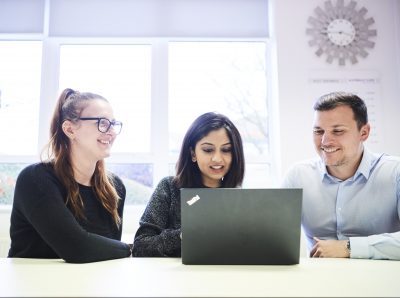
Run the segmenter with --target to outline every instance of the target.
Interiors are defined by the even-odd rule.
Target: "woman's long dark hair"
[[[65,89],[58,99],[51,122],[50,133],[50,139],[47,145],[47,162],[51,164],[54,168],[56,175],[66,189],[67,195],[65,202],[67,206],[71,209],[75,217],[84,218],[83,207],[83,202],[79,192],[79,186],[75,179],[70,157],[71,149],[70,140],[65,134],[62,129],[62,125],[65,120],[73,121],[77,121],[82,111],[88,104],[92,100],[98,99],[108,101],[103,97],[94,93],[84,92],[78,92],[71,89]],[[114,185],[111,177],[106,173],[104,161],[101,160],[97,162],[94,173],[91,179],[91,184],[93,189],[104,208],[110,213],[117,226],[120,226],[121,220],[118,214],[118,205],[119,197]]]
[[[195,120],[189,128],[184,137],[176,167],[176,174],[174,181],[178,188],[187,187],[185,188],[196,187],[204,187],[202,181],[201,173],[197,163],[192,162],[191,150],[194,150],[198,141],[207,135],[212,131],[224,128],[227,133],[232,146],[232,162],[229,170],[221,182],[221,187],[228,188],[241,186],[244,177],[245,165],[242,140],[239,132],[233,123],[224,115],[214,112],[210,112],[201,115]]]

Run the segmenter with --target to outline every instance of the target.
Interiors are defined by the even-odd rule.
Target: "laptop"
[[[181,221],[182,241],[181,245],[182,263],[189,265],[193,264],[204,265],[290,265],[299,263],[300,250],[302,189],[256,189],[222,188],[181,188]]]

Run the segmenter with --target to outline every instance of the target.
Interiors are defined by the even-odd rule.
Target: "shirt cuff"
[[[350,258],[368,259],[372,256],[370,256],[369,248],[368,237],[349,237],[351,249],[350,256]]]

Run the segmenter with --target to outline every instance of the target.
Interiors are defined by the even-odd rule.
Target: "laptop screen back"
[[[302,196],[302,189],[233,189],[221,188],[217,189],[207,188],[190,189],[181,189],[182,235],[182,264],[241,264],[245,265],[280,264],[299,264],[300,246],[300,228]]]

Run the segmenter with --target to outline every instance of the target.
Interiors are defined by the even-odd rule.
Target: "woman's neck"
[[[221,181],[208,180],[206,181],[203,179],[202,183],[204,187],[211,188],[219,188],[221,185]]]
[[[77,158],[73,156],[72,156],[71,160],[74,177],[75,181],[79,183],[80,184],[87,186],[91,186],[91,180],[95,170],[96,165],[97,164],[90,161],[82,159],[83,158]]]

